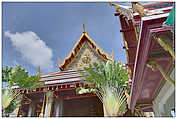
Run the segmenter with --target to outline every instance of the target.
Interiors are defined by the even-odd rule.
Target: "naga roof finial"
[[[111,1],[109,4],[110,6],[114,6],[116,10],[116,12],[120,14],[125,16],[125,18],[126,16],[128,20],[133,19],[133,15],[132,11],[129,6],[126,6],[112,3]]]

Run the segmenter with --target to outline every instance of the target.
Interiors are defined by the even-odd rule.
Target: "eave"
[[[128,24],[125,19],[127,19],[122,16],[124,15],[120,15],[119,18],[120,20],[121,28],[120,32],[122,32],[124,42],[124,46],[123,49],[125,49],[127,61],[127,64],[126,64],[128,67],[131,80],[132,79],[133,73],[134,63],[136,54],[137,42],[136,35],[134,27],[132,20],[130,20],[129,19]]]
[[[163,22],[167,19],[168,13],[165,13],[167,14],[149,16],[147,17],[143,17],[141,21],[141,25],[140,32],[137,49],[136,54],[135,64],[134,68],[132,84],[130,98],[130,102],[129,107],[132,111],[133,113],[137,100],[148,100],[152,101],[154,97],[155,93],[157,89],[160,85],[162,78],[161,74],[158,71],[154,73],[152,70],[147,67],[146,68],[147,61],[150,57],[150,53],[152,52],[153,45],[154,46],[152,42],[154,41],[153,37],[154,33],[167,32],[170,30],[163,28],[162,27]],[[153,83],[158,85],[153,85],[153,87],[149,84],[149,88],[148,88],[147,77],[157,74],[158,77],[154,78],[155,83],[154,81]],[[165,70],[166,72],[169,68],[171,63],[170,58],[167,57],[167,61],[163,67],[166,66]],[[148,95],[146,95],[145,90],[147,87],[147,89],[151,88],[154,88],[155,91],[148,92]],[[159,78],[159,80],[156,79]],[[146,91],[146,92],[149,91],[149,90]],[[159,62],[162,63],[164,62]],[[166,65],[169,64],[168,66]]]

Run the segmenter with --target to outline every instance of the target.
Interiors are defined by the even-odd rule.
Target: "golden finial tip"
[[[109,2],[109,5],[112,6],[112,2]]]
[[[61,64],[61,60],[59,56],[58,61],[58,66],[62,65]]]
[[[83,22],[83,33],[87,33],[85,31],[85,24]]]
[[[38,71],[37,75],[40,76],[40,66],[38,67]]]
[[[114,51],[112,49],[112,52],[111,57],[113,61],[115,60],[114,55]]]

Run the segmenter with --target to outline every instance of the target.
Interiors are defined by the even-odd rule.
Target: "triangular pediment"
[[[101,61],[106,62],[108,60],[112,60],[112,58],[100,48],[99,48],[93,40],[89,37],[87,33],[83,33],[79,39],[76,43],[74,47],[69,54],[64,60],[62,64],[60,65],[59,66],[61,70],[71,70],[81,68],[87,66],[91,63],[91,64],[95,62],[99,62]]]

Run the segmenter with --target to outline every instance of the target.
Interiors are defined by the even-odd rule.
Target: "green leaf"
[[[17,66],[13,67],[6,66],[5,69],[3,67],[2,74],[2,80],[3,82],[7,82],[8,84],[8,86],[7,87],[3,87],[2,93],[3,109],[6,109],[9,105],[13,106],[11,105],[12,101],[19,102],[15,99],[14,95],[15,96],[12,92],[12,86],[16,85],[20,87],[18,88],[24,88],[30,90],[32,90],[38,88],[40,86],[44,85],[44,83],[40,81],[40,76],[34,76],[36,75],[30,76],[29,76],[27,71],[23,68],[21,66]],[[12,109],[11,107],[8,108]]]
[[[124,89],[128,89],[129,91],[128,81],[129,83],[128,74],[126,71],[126,70],[121,63],[117,62],[108,61],[106,64],[102,62],[97,63],[99,64],[94,63],[94,64],[84,68],[84,69],[86,73],[79,71],[81,74],[85,79],[87,84],[88,84],[91,86],[93,86],[93,82],[95,85],[95,89],[94,91],[93,87],[89,88],[90,89],[79,88],[80,93],[96,93],[99,98],[103,103],[104,104],[106,109],[110,115],[120,114],[120,115],[126,111],[127,104],[126,99],[126,97],[124,93]]]

